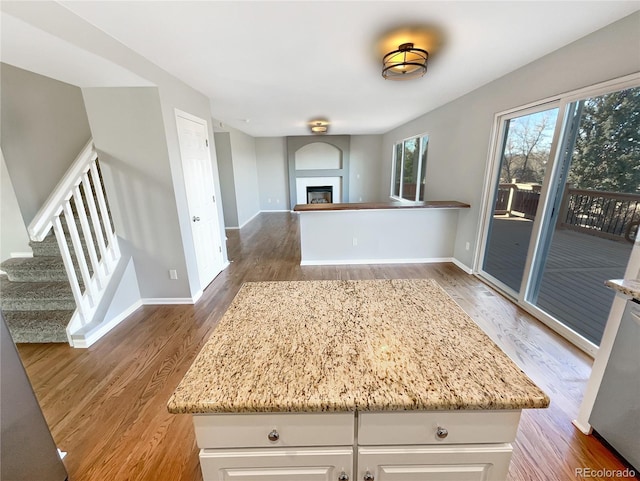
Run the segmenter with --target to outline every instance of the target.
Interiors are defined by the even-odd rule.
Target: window
[[[391,197],[398,199],[412,201],[423,201],[425,188],[428,136],[424,135],[410,138],[403,141],[399,142],[394,145],[394,155],[392,173]]]

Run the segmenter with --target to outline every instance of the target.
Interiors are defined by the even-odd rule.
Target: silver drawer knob
[[[349,481],[349,477],[343,470],[338,477],[338,481]]]
[[[438,426],[436,432],[436,436],[440,439],[445,439],[448,435],[448,430],[445,428]]]
[[[375,478],[374,477],[369,471],[367,471],[364,476],[363,480],[366,481],[374,481]]]
[[[280,436],[278,432],[274,428],[268,435],[268,439],[273,442],[278,441]]]

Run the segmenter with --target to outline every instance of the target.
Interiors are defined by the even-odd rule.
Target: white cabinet
[[[286,414],[266,413],[262,414],[217,414],[193,415],[197,442],[200,449],[200,461],[204,481],[335,481],[352,479],[355,413]]]
[[[349,413],[313,413],[215,414],[193,415],[204,481],[478,481],[505,481],[512,452],[511,442],[515,439],[520,415],[520,410],[505,411],[404,411]]]
[[[359,448],[357,461],[358,471],[357,479],[369,481],[504,481],[507,475],[512,449],[509,443],[497,445],[491,444],[481,445],[407,446]]]
[[[343,472],[350,480],[353,463],[353,448],[349,446],[340,448],[303,448],[295,449],[277,448],[245,449],[241,450],[219,449],[214,450],[202,449],[200,453],[200,461],[204,481],[338,481]]]

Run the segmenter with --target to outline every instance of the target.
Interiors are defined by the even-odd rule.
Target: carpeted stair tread
[[[10,281],[21,282],[60,281],[68,280],[63,261],[60,256],[37,256],[32,258],[14,258],[6,260],[0,264],[0,269],[6,272]]]
[[[0,301],[3,311],[14,310],[75,310],[75,303],[70,286],[68,281],[32,282],[15,282],[9,281],[5,275],[0,278]]]
[[[66,328],[72,316],[74,311],[70,310],[52,310],[50,311],[4,311],[3,313],[14,342],[21,343],[69,342],[66,335]]]

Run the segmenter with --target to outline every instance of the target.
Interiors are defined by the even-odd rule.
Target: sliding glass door
[[[483,271],[505,290],[510,291],[515,297],[520,292],[535,220],[540,206],[540,192],[550,158],[552,140],[559,108],[554,107],[541,110],[536,110],[505,117],[501,119],[502,135],[498,157],[500,163],[498,175],[494,182],[493,195],[493,211],[489,221],[482,266]]]
[[[559,100],[554,104],[505,115],[499,118],[494,161],[494,174],[486,213],[482,255],[479,265],[479,274],[515,299],[519,304],[587,351],[594,352],[600,342],[614,295],[603,283],[608,279],[623,277],[640,219],[640,86]]]

